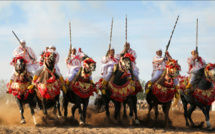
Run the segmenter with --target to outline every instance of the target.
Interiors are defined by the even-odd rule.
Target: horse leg
[[[72,108],[72,118],[75,119],[75,112],[78,107],[79,106],[75,104]]]
[[[190,105],[190,108],[189,108],[187,116],[192,126],[192,127],[196,127],[191,117],[192,113],[196,108],[196,105]]]
[[[124,108],[123,113],[123,118],[126,119],[127,118],[126,109],[126,102],[124,100],[123,105]]]
[[[43,98],[43,111],[46,116],[47,114],[47,109],[46,102],[46,98]]]
[[[113,100],[114,102],[115,108],[114,119],[119,121],[118,122],[119,124],[120,120],[120,115],[121,103],[117,101]]]
[[[211,124],[209,120],[209,116],[207,115],[209,115],[209,111],[207,113],[207,109],[208,110],[210,110],[210,106],[205,106],[205,107],[201,104],[199,104],[199,107],[202,111],[204,113],[207,126],[208,131],[209,130],[213,129],[211,128]]]
[[[150,113],[153,107],[151,103],[147,104],[149,105],[148,110],[148,115],[147,113],[149,119],[150,116]]]
[[[83,121],[85,125],[86,116],[87,108],[89,102],[89,98],[88,97],[85,101],[84,99],[83,108]]]
[[[158,108],[158,104],[156,104],[155,107],[155,122],[157,122],[158,114],[159,116]]]
[[[60,118],[62,114],[61,115],[60,106],[59,94],[56,99],[56,107],[58,110],[58,118]]]
[[[206,112],[208,119],[207,121],[206,119],[207,128],[208,130],[212,130],[211,124],[209,120],[210,118],[209,113],[211,106],[212,105],[208,105],[207,107],[206,105]]]
[[[137,98],[136,94],[133,98],[134,109],[135,117],[135,123],[136,125],[140,124],[140,122],[137,115]]]
[[[132,98],[130,97],[128,97],[127,100],[130,110],[129,117],[129,121],[130,127],[133,123],[133,113],[134,110],[133,106],[134,108],[133,103],[134,105]]]
[[[23,124],[26,123],[25,119],[23,115],[24,111],[22,103],[20,99],[16,98],[16,101],[19,107],[21,116],[21,122],[19,123]]]
[[[31,111],[31,115],[32,115],[35,126],[37,125],[36,119],[34,115],[35,114],[34,109],[34,104],[33,99],[29,101],[29,106]]]
[[[63,104],[64,112],[64,117],[67,117],[68,113],[68,108],[67,110],[68,106],[68,101],[64,96],[63,100]]]
[[[76,104],[79,110],[80,120],[79,125],[83,125],[84,124],[83,119],[82,111],[81,106],[81,99],[82,98],[78,97],[76,99]]]
[[[169,116],[169,111],[171,104],[171,102],[167,102],[169,103],[163,105],[163,107],[165,111],[165,127],[168,128],[169,128],[169,119],[170,121]]]
[[[183,104],[184,111],[184,115],[186,123],[186,126],[189,127],[189,123],[187,118],[188,118],[187,114],[188,114],[187,108],[187,104],[188,104],[184,97],[181,95],[181,99]]]

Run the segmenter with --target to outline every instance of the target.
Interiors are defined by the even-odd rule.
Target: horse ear
[[[178,63],[178,60],[176,60],[176,63]]]

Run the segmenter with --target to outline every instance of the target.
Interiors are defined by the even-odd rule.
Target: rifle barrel
[[[168,43],[166,47],[166,52],[168,50],[171,40],[172,37],[176,26],[179,18],[179,14],[177,18],[173,29]]]

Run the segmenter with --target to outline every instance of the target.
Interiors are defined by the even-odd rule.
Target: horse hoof
[[[135,120],[135,125],[139,125],[140,123],[138,119]]]
[[[58,115],[58,119],[60,119],[62,117]]]
[[[79,124],[80,126],[84,126],[84,122],[82,121],[80,121]]]
[[[20,124],[25,124],[26,122],[24,118],[23,120],[21,120]]]
[[[212,127],[211,126],[207,126],[207,130],[210,131],[212,130]]]
[[[127,119],[128,117],[125,113],[123,116],[123,119]]]

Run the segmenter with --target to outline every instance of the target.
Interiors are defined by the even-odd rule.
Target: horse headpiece
[[[131,54],[127,53],[122,57],[121,57],[119,65],[120,65],[120,69],[121,67],[124,71],[127,70],[128,70],[132,68],[132,63],[130,62],[134,62],[134,56]]]
[[[204,71],[206,78],[206,80],[211,81],[209,82],[214,81],[215,81],[215,64],[210,63],[205,67]]]
[[[167,75],[172,78],[174,78],[178,77],[179,73],[180,69],[181,71],[181,66],[179,65],[177,60],[171,59],[170,59],[166,62],[167,66],[166,64],[167,71]]]
[[[95,71],[96,66],[96,62],[91,58],[87,57],[89,58],[84,59],[83,64],[84,68],[87,70],[91,71]]]

